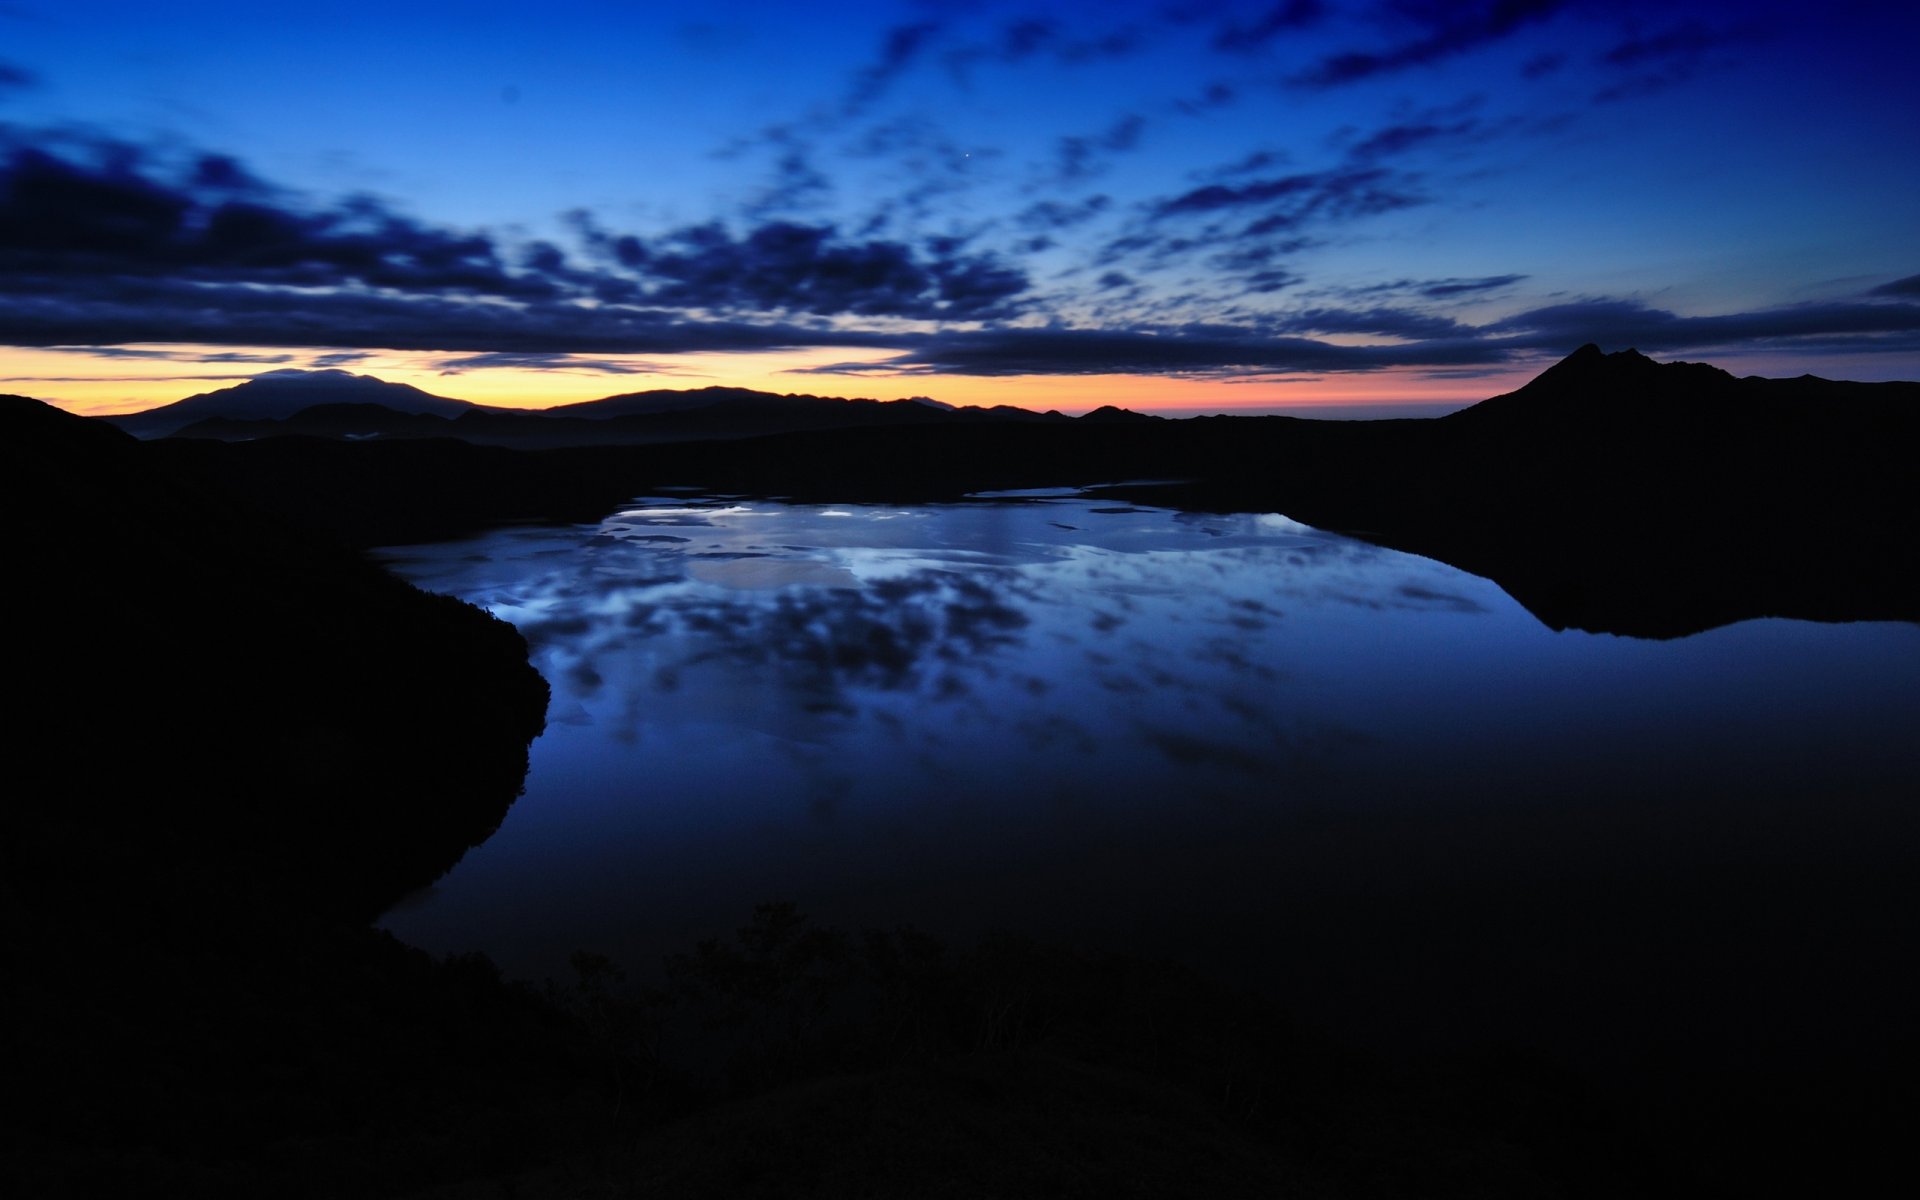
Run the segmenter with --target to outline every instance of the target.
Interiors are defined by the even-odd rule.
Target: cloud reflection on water
[[[560,724],[605,723],[608,735],[632,741],[647,722],[749,724],[778,708],[781,736],[855,743],[917,727],[923,742],[940,743],[953,722],[995,727],[1012,737],[1000,753],[1114,752],[1116,742],[1155,748],[1181,769],[1204,763],[1255,776],[1294,754],[1298,740],[1275,735],[1271,699],[1257,690],[1286,674],[1285,601],[1483,611],[1479,603],[1411,577],[1422,561],[1392,555],[1399,568],[1381,575],[1382,550],[1315,531],[1282,517],[1173,513],[1053,497],[901,510],[676,501],[634,505],[592,529],[507,531],[429,562],[393,556],[405,574],[477,601],[520,626],[560,696]],[[1259,736],[1223,739],[1187,727],[1222,720]]]
[[[1818,804],[1914,774],[1915,630],[1754,622],[1667,644],[1548,630],[1491,583],[1434,562],[1318,532],[1281,517],[1108,510],[1073,495],[1022,496],[951,506],[825,509],[733,500],[642,502],[594,527],[502,530],[466,542],[388,552],[403,577],[478,602],[521,627],[556,693],[547,732],[534,746],[526,793],[498,834],[442,882],[434,901],[390,918],[401,937],[442,951],[483,947],[533,974],[563,968],[566,948],[589,945],[637,960],[736,918],[743,898],[782,896],[851,924],[1006,916],[1133,938],[1145,929],[1266,931],[1283,914],[1262,906],[1278,872],[1321,869],[1378,819],[1384,848],[1370,886],[1388,887],[1401,854],[1389,815],[1461,813],[1446,836],[1476,847],[1498,830],[1479,815],[1489,802],[1534,820],[1566,808],[1570,847],[1584,846],[1578,813],[1620,811],[1621,797],[1665,815],[1715,796],[1754,797],[1804,779],[1813,762]]]

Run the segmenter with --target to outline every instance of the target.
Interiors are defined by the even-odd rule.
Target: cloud
[[[1351,148],[1350,157],[1360,160],[1372,160],[1400,155],[1434,142],[1475,132],[1480,127],[1476,121],[1464,120],[1445,124],[1428,121],[1390,125],[1375,132]]]
[[[788,214],[806,211],[831,194],[833,189],[829,178],[815,166],[809,149],[792,139],[775,160],[773,179],[760,194],[743,210],[750,219],[762,219],[777,214]]]
[[[1336,87],[1461,55],[1501,40],[1525,26],[1550,17],[1565,6],[1566,0],[1462,0],[1452,4],[1393,5],[1398,14],[1411,20],[1418,32],[1414,37],[1378,51],[1347,51],[1325,57],[1313,68],[1294,76],[1290,81],[1299,86],[1322,89]]]
[[[1245,231],[1255,236],[1298,227],[1314,219],[1346,219],[1382,213],[1425,203],[1427,198],[1413,190],[1413,177],[1378,166],[1344,166],[1324,171],[1291,174],[1234,185],[1217,183],[1204,185],[1159,203],[1152,211],[1155,219],[1253,209],[1265,209],[1265,215]]]
[[[567,302],[511,304],[469,295],[399,295],[348,289],[301,290],[209,285],[180,280],[26,281],[0,274],[0,344],[43,346],[167,342],[364,349],[609,354],[760,350],[816,346],[901,347],[901,337],[762,319],[698,318],[659,309],[583,305]]]
[[[1920,304],[1837,302],[1788,306],[1743,313],[1686,317],[1633,300],[1597,299],[1531,309],[1482,327],[1489,335],[1522,337],[1534,345],[1560,347],[1592,342],[1651,350],[1674,350],[1810,339],[1838,339],[1850,347],[1867,349],[1888,335],[1910,335],[1885,342],[1885,348],[1909,351],[1919,348]]]
[[[1099,216],[1111,207],[1111,198],[1103,194],[1097,194],[1077,203],[1071,204],[1053,200],[1040,201],[1029,206],[1014,217],[1014,222],[1022,228],[1035,231],[1058,232],[1080,225]]]
[[[1689,22],[1655,35],[1632,37],[1617,44],[1602,55],[1602,61],[1612,66],[1635,67],[1675,58],[1693,58],[1722,44],[1741,39],[1744,35],[1738,33],[1713,31],[1698,22]]]
[[[1005,22],[988,39],[956,46],[943,53],[942,60],[959,87],[970,87],[973,68],[986,61],[1006,66],[1024,66],[1043,59],[1056,65],[1078,65],[1127,56],[1140,49],[1141,37],[1137,30],[1123,25],[1082,36],[1073,36],[1055,17],[1024,15]]]
[[[737,238],[717,223],[688,227],[637,246],[632,267],[647,283],[646,302],[665,308],[686,309],[967,319],[1011,313],[1016,298],[1029,287],[1025,274],[988,256],[968,254],[955,238],[929,238],[919,249],[899,241],[842,239],[833,226],[770,221]]]
[[[124,143],[98,141],[83,147],[79,156],[62,156],[22,144],[0,148],[0,273],[159,277],[314,287],[354,282],[369,286],[431,292],[456,291],[528,298],[553,294],[543,279],[511,272],[488,236],[432,228],[389,210],[374,199],[356,196],[331,206],[299,210],[259,183],[230,159],[204,155],[172,173]]]
[[[1529,275],[1512,273],[1483,277],[1424,279],[1401,279],[1383,283],[1338,289],[1340,294],[1352,297],[1367,297],[1398,294],[1436,300],[1444,300],[1496,291],[1528,279]]]
[[[1280,34],[1310,27],[1325,17],[1325,5],[1318,0],[1284,0],[1269,6],[1256,18],[1247,22],[1232,22],[1220,29],[1213,39],[1215,49],[1233,52],[1244,52],[1259,49]]]
[[[650,367],[584,357],[562,352],[493,352],[469,355],[441,363],[442,374],[455,374],[470,370],[497,368],[509,368],[605,375],[637,375],[659,373]]]
[[[841,107],[843,116],[855,116],[879,100],[898,78],[912,67],[941,28],[939,22],[919,22],[892,27],[887,31],[878,59],[857,74]]]
[[[1392,307],[1357,309],[1323,307],[1299,311],[1277,319],[1274,328],[1288,333],[1363,334],[1409,339],[1433,339],[1471,337],[1476,331],[1449,318]]]
[[[1501,289],[1529,278],[1523,274],[1504,274],[1500,275],[1465,279],[1454,278],[1431,281],[1416,286],[1421,295],[1436,299]]]
[[[10,91],[27,90],[39,86],[40,80],[36,74],[22,67],[0,60],[0,96]]]
[[[589,213],[568,214],[583,260],[547,240],[508,245],[486,233],[429,226],[366,196],[319,204],[262,182],[237,161],[214,154],[163,160],[136,146],[97,138],[52,150],[0,142],[0,337],[24,345],[181,341],[410,349],[600,353],[811,345],[895,345],[889,340],[819,328],[821,319],[840,316],[976,321],[1016,313],[1030,284],[1024,272],[951,236],[905,241],[844,237],[834,226],[763,220],[738,231],[712,222],[645,238],[608,231]]]
[[[1127,152],[1137,148],[1146,125],[1145,118],[1137,114],[1129,114],[1115,122],[1099,135],[1075,135],[1058,138],[1054,182],[1080,182],[1101,172],[1104,168],[1102,152],[1109,155]]]
[[[1558,72],[1567,63],[1567,57],[1564,53],[1551,52],[1538,55],[1528,60],[1521,68],[1522,77],[1528,80],[1537,80]]]
[[[1082,329],[996,329],[939,333],[923,339],[916,349],[878,366],[897,371],[988,376],[1043,374],[1221,375],[1336,370],[1374,370],[1392,366],[1484,364],[1507,360],[1511,346],[1472,338],[1392,346],[1343,346],[1307,338],[1275,336],[1256,329],[1193,325],[1184,327],[1120,330]]]
[[[1752,27],[1713,29],[1697,21],[1689,21],[1656,34],[1630,37],[1612,46],[1598,59],[1605,67],[1632,73],[1630,78],[1596,91],[1595,102],[1609,102],[1650,94],[1693,79],[1707,64],[1708,53],[1723,47],[1757,39],[1758,34]]]
[[[1914,275],[1870,289],[1869,295],[1912,296],[1920,297],[1920,275]]]

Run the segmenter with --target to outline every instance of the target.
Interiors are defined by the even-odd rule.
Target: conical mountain
[[[1557,423],[1619,425],[1705,415],[1704,409],[1722,410],[1742,382],[1724,370],[1703,363],[1659,363],[1632,349],[1607,354],[1594,344],[1586,344],[1515,391],[1491,398],[1441,419],[1457,425],[1485,428],[1512,426],[1534,428]]]
[[[174,403],[138,413],[109,418],[112,423],[141,437],[165,436],[203,419],[283,420],[313,406],[327,404],[374,404],[402,413],[425,414],[453,418],[476,407],[469,402],[435,395],[414,387],[335,369],[309,371],[288,369],[268,372],[232,387],[195,395]]]

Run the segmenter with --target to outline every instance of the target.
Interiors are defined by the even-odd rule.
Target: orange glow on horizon
[[[840,347],[742,354],[714,353],[638,356],[584,356],[543,366],[490,365],[457,367],[472,355],[440,352],[373,351],[350,354],[312,349],[170,345],[141,345],[109,348],[0,348],[0,391],[29,395],[82,415],[111,415],[139,411],[231,386],[271,370],[336,368],[487,406],[541,409],[636,391],[722,386],[888,400],[925,396],[959,406],[1007,405],[1076,415],[1107,405],[1172,416],[1214,413],[1283,413],[1296,410],[1312,415],[1338,415],[1339,409],[1387,405],[1432,405],[1436,413],[1516,388],[1539,370],[1537,365],[1492,375],[1437,379],[1412,370],[1249,380],[1133,375],[942,376],[899,374],[815,374],[812,368],[853,361],[884,362],[890,352],[851,353]]]

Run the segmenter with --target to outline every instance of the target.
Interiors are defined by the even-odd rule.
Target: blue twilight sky
[[[1508,388],[1586,341],[1759,373],[1920,379],[1920,5],[1541,0],[1134,0],[1092,6],[980,2],[760,4],[526,3],[135,4],[0,2],[0,387],[99,412],[160,403],[275,367],[341,366],[485,402],[545,404],[649,387],[712,384],[1046,407],[1237,410],[1475,399]]]

